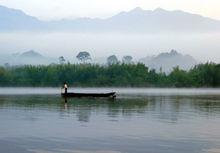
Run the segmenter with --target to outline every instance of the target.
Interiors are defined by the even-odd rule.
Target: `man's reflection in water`
[[[67,98],[65,97],[64,109],[67,110],[68,110]]]

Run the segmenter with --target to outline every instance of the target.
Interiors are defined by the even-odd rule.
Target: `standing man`
[[[63,87],[65,90],[65,94],[67,94],[67,89],[68,87],[66,82],[65,81]]]

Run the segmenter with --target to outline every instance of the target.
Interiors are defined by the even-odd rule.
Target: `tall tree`
[[[132,56],[123,56],[122,61],[124,64],[132,64],[133,63],[132,60],[133,59]]]
[[[114,55],[112,55],[108,57],[107,60],[107,64],[110,65],[117,64],[118,62],[118,60],[116,56]]]
[[[91,60],[91,58],[90,53],[89,53],[85,51],[81,52],[80,51],[76,57],[78,60],[84,63],[86,63],[86,61]]]
[[[63,56],[60,56],[58,59],[60,64],[64,64],[66,60],[65,59]]]

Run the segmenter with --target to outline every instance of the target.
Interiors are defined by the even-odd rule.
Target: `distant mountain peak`
[[[22,11],[22,10],[11,8],[4,6],[0,5],[0,15],[12,15],[10,17],[18,16],[22,16],[34,18],[37,19],[35,17],[29,16]]]
[[[140,7],[137,7],[133,9],[128,12],[142,12],[151,11],[149,10],[145,10]],[[154,12],[167,12],[169,11],[162,8],[157,8],[152,11]]]
[[[133,9],[129,12],[137,12],[144,11],[141,7],[137,7]]]
[[[170,52],[171,55],[178,55],[179,54],[176,50],[172,49]]]
[[[158,58],[162,58],[160,57],[165,58],[169,58],[175,56],[181,56],[183,55],[179,53],[175,50],[173,49],[169,52],[160,53],[157,57]]]
[[[10,10],[14,10],[16,9],[12,9],[2,5],[0,5],[0,10],[5,10],[6,11]]]
[[[156,12],[166,12],[168,11],[164,9],[159,7],[160,8],[157,8],[153,11]]]
[[[33,50],[28,50],[30,51],[27,51],[21,54],[20,56],[23,57],[34,57],[35,59],[35,57],[39,58],[40,57],[44,57],[42,55],[37,52]]]
[[[123,11],[118,14],[117,14],[114,16],[112,17],[118,16],[122,16],[126,15],[124,16],[133,15],[140,14],[144,13],[145,9],[144,11],[141,7],[137,7],[133,9],[128,11]]]
[[[160,54],[156,56],[148,57],[141,59],[141,63],[142,62],[147,66],[151,68],[155,69],[158,71],[162,68],[164,72],[168,73],[171,72],[174,67],[178,66],[182,69],[184,70],[188,70],[196,64],[197,64],[197,62],[192,56],[188,55],[184,55],[180,53],[173,49],[169,52],[165,52],[161,53]]]

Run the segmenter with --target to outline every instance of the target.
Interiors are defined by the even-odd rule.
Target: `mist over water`
[[[92,93],[102,93],[115,91],[117,93],[117,97],[122,98],[143,98],[149,96],[175,96],[179,95],[179,96],[206,95],[210,95],[214,96],[216,95],[220,95],[220,88],[123,88],[113,87],[109,88],[105,87],[99,88],[96,87],[92,88],[86,87],[88,88],[82,87],[84,88],[76,87],[72,87],[67,90],[70,92]],[[48,87],[48,88],[43,87],[45,88],[36,87],[38,88],[28,87],[0,87],[0,95],[59,95],[59,94],[64,91],[60,88],[52,88]]]
[[[0,55],[10,54],[20,52],[20,53],[28,50],[33,49],[43,55],[48,57],[52,57],[56,58],[60,56],[65,56],[67,60],[75,62],[77,53],[81,51],[89,51],[93,59],[98,58],[106,57],[110,55],[115,54],[120,58],[125,55],[129,55],[133,56],[136,61],[140,58],[157,54],[163,52],[168,52],[172,49],[175,49],[179,52],[183,54],[188,54],[192,56],[200,62],[212,61],[216,62],[220,62],[220,53],[219,55],[220,46],[218,40],[220,40],[220,33],[204,34],[183,34],[179,33],[157,34],[136,34],[102,33],[78,33],[56,32],[58,33],[41,32],[37,33],[37,32],[32,33],[26,32],[15,33],[11,32],[12,33],[0,33]]]
[[[50,89],[44,89],[49,94],[39,95],[41,94],[16,95],[15,89],[11,95],[0,95],[0,119],[1,123],[0,130],[0,152],[33,153],[131,153],[184,153],[188,152],[193,153],[217,153],[220,149],[220,134],[219,130],[220,124],[220,102],[219,89],[217,93],[214,89],[197,90],[193,89],[189,90],[188,95],[183,94],[179,95],[172,89],[154,91],[150,88],[148,93],[142,89],[133,89],[133,94],[127,90],[118,89],[119,94],[124,94],[124,97],[118,98],[114,101],[105,99],[68,99],[67,103],[58,95],[50,95]],[[78,91],[90,91],[93,89],[78,89]],[[141,91],[145,98],[140,98]],[[168,94],[160,95],[160,93],[170,93]],[[25,91],[33,91],[33,88]],[[204,94],[209,92],[209,96]],[[183,92],[188,90],[179,90]]]

